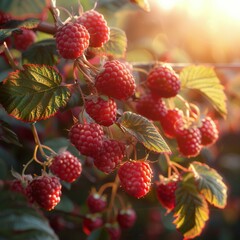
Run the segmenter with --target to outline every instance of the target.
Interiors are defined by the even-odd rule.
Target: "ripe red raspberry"
[[[162,117],[166,115],[167,111],[166,105],[165,104],[162,99],[158,96],[153,94],[148,94],[142,97],[137,101],[136,108],[137,113],[151,120],[156,121],[160,120]]]
[[[89,209],[90,212],[93,213],[101,212],[105,210],[107,206],[106,196],[105,195],[101,195],[96,192],[91,192],[88,197],[87,200],[87,205]]]
[[[176,136],[178,147],[179,152],[185,157],[194,157],[198,155],[199,154],[202,147],[201,144],[201,134],[200,130],[196,127],[191,127],[189,128],[182,128],[178,129]]]
[[[77,123],[72,126],[69,132],[69,137],[72,144],[78,149],[81,154],[92,157],[96,155],[96,153],[100,151],[103,143],[103,139],[104,133],[102,128],[99,124],[93,123],[88,123],[80,124],[82,123]]]
[[[151,185],[152,174],[152,170],[148,162],[143,160],[139,160],[137,161],[128,161],[119,167],[118,174],[122,188],[129,194],[137,198],[139,198],[143,197],[149,192]]]
[[[13,40],[15,48],[22,51],[26,50],[27,48],[35,42],[36,38],[36,34],[31,30],[25,29],[21,29],[21,32],[15,32],[13,35]]]
[[[160,119],[160,123],[162,127],[164,134],[169,138],[175,138],[176,136],[176,132],[180,124],[181,125],[183,121],[183,111],[176,108],[174,109],[169,109],[165,115]]]
[[[4,12],[0,11],[0,29],[3,28],[2,24],[3,25],[12,19],[12,17],[8,14]]]
[[[124,229],[131,228],[133,226],[136,220],[137,216],[136,215],[136,211],[135,213],[134,209],[130,208],[125,208],[127,209],[122,209],[118,212],[117,219],[118,222],[121,227],[122,228],[126,228]]]
[[[161,65],[163,66],[158,66],[153,68],[149,73],[147,79],[147,84],[150,90],[155,93],[164,98],[168,98],[173,97],[177,95],[180,89],[180,81],[179,77],[171,67],[172,66],[166,65]]]
[[[205,146],[208,146],[213,144],[217,141],[219,134],[217,127],[214,121],[209,117],[205,117],[207,118],[202,119],[201,123],[203,124],[199,127],[199,129],[201,133],[201,144]]]
[[[88,48],[90,36],[87,30],[84,26],[79,23],[75,22],[69,22],[64,25],[58,28],[55,37],[56,35],[56,42],[59,53],[63,58],[68,59],[75,59],[83,55],[84,51]]]
[[[92,47],[102,47],[104,43],[105,43],[109,40],[110,36],[110,30],[105,19],[103,15],[94,10],[90,10],[83,13],[77,20],[77,22],[83,25],[88,31],[90,35],[90,41],[89,46]]]
[[[96,77],[96,81],[95,85],[99,93],[121,100],[125,100],[132,96],[134,94],[136,86],[135,81],[132,75],[128,69],[125,64],[122,63],[117,60],[112,60],[112,61],[105,62],[103,71],[99,73]]]
[[[119,222],[114,222],[112,223],[106,223],[105,226],[104,226],[109,235],[110,239],[109,237],[109,240],[119,240],[121,236],[121,229],[118,223]]]
[[[100,215],[94,214],[88,214],[84,217],[82,225],[84,233],[87,235],[88,235],[94,230],[103,226],[103,220]]]
[[[158,200],[162,205],[165,208],[169,211],[171,211],[175,206],[175,192],[177,188],[177,186],[178,178],[174,177],[168,178],[163,177],[165,176],[160,175],[159,177],[159,181],[156,182],[156,192]]]
[[[60,178],[60,179],[65,181],[71,183],[77,179],[80,175],[82,171],[82,166],[78,158],[74,156],[69,152],[67,151],[65,151],[60,154],[54,157],[49,168],[53,174],[54,174]]]
[[[122,143],[118,141],[114,140],[107,140],[103,142],[103,144],[102,148],[99,152],[94,158],[94,165],[100,170],[107,174],[108,174],[114,170],[121,162],[124,156],[125,152],[125,145]]]
[[[60,202],[61,190],[61,186],[60,182],[58,178],[54,176],[43,176],[45,175],[37,177],[30,182],[27,188],[27,193],[31,200],[35,201],[38,205],[46,210],[51,210]]]
[[[86,100],[85,105],[86,112],[90,115],[91,118],[95,120],[95,122],[101,125],[105,126],[109,126],[113,124],[116,120],[117,110],[117,106],[115,101],[111,98],[110,98],[107,100],[105,100],[100,97],[96,98],[98,99],[90,99]]]

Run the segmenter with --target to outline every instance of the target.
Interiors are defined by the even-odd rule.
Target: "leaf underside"
[[[170,153],[171,151],[169,147],[156,128],[148,119],[142,116],[128,111],[129,112],[125,112],[119,120],[119,123],[122,128],[130,134],[137,138],[138,141],[142,143],[145,147],[151,151],[157,152],[159,153],[163,152],[167,152]]]

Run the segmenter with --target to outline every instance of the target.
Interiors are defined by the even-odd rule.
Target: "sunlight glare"
[[[223,20],[226,16],[228,20],[239,20],[240,22],[240,0],[157,0],[158,5],[163,9],[163,10],[168,11],[174,8],[175,7],[179,7],[182,9],[184,9],[192,15],[200,15],[200,14],[204,15],[206,11],[210,12],[211,11],[214,16],[219,18],[223,18]]]

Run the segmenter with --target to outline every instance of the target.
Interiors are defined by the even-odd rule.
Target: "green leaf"
[[[208,202],[216,207],[220,208],[224,208],[226,206],[227,200],[227,188],[225,184],[223,183],[222,178],[217,172],[217,171],[211,168],[207,165],[202,163],[197,162],[193,162],[190,166],[193,170],[198,183],[198,188],[199,190],[204,196]]]
[[[135,137],[148,149],[152,151],[160,153],[163,152],[171,152],[170,148],[169,147],[156,128],[148,119],[142,116],[128,111],[124,113],[118,122],[120,125],[122,129],[123,129]]]
[[[2,0],[0,2],[0,10],[7,12],[16,17],[27,17],[25,16],[32,17],[40,17],[45,7],[46,9],[47,4],[47,0]]]
[[[103,228],[99,228],[95,230],[91,232],[91,233],[87,238],[87,240],[107,240],[109,239],[107,231]]]
[[[184,88],[199,90],[210,102],[215,109],[224,117],[226,117],[227,112],[226,103],[226,96],[224,92],[224,88],[217,76],[213,68],[204,66],[190,66],[183,69],[180,74],[181,83],[181,87]]]
[[[58,55],[56,49],[56,41],[53,39],[47,39],[40,41],[33,44],[24,52],[22,56],[23,58],[24,63],[43,64],[49,65],[53,65],[57,63],[58,59]]]
[[[149,1],[147,0],[130,0],[131,2],[135,4],[142,9],[147,12],[150,12],[150,8]]]
[[[58,238],[50,226],[47,220],[40,211],[36,211],[36,209],[30,207],[26,200],[27,199],[20,194],[4,190],[3,190],[0,193],[0,226],[1,224],[0,232],[0,236],[8,237],[6,239],[18,240],[16,239],[23,240],[42,239],[57,240]]]
[[[2,42],[8,37],[12,34],[12,32],[20,30],[20,28],[32,29],[37,27],[40,21],[39,19],[29,18],[30,19],[20,20],[11,20],[5,24],[4,25],[4,29],[0,29],[0,42]]]
[[[1,120],[0,121],[0,140],[10,144],[14,144],[18,146],[22,146],[22,144],[20,143],[18,138],[16,134],[11,130],[9,125],[5,122]]]
[[[116,28],[111,28],[110,31],[110,40],[106,43],[105,43],[103,47],[99,48],[89,48],[90,52],[92,52],[95,54],[100,55],[104,55],[111,56],[116,58],[120,58],[125,56],[127,45],[127,38],[125,33],[123,30]]]
[[[176,206],[174,210],[174,216],[175,218],[174,223],[179,231],[183,234],[185,238],[190,239],[194,238],[201,234],[203,228],[204,228],[205,224],[209,217],[209,212],[208,205],[204,197],[198,191],[193,173],[189,172],[183,175],[181,180],[178,185],[176,192]]]
[[[67,87],[61,85],[62,79],[60,74],[53,67],[41,65],[29,65],[23,65],[23,70],[18,70],[10,74],[7,79],[5,79],[0,89],[0,102],[9,114],[18,119],[28,122],[33,122],[48,118],[55,114],[59,108],[65,106],[70,96],[70,92]]]

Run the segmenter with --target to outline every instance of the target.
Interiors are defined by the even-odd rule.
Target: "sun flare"
[[[204,14],[207,10],[207,12],[212,11],[213,15],[218,17],[219,18],[226,18],[229,20],[239,20],[240,22],[240,0],[188,0],[157,0],[159,6],[164,10],[168,11],[176,7],[179,8],[183,9],[196,16]]]

